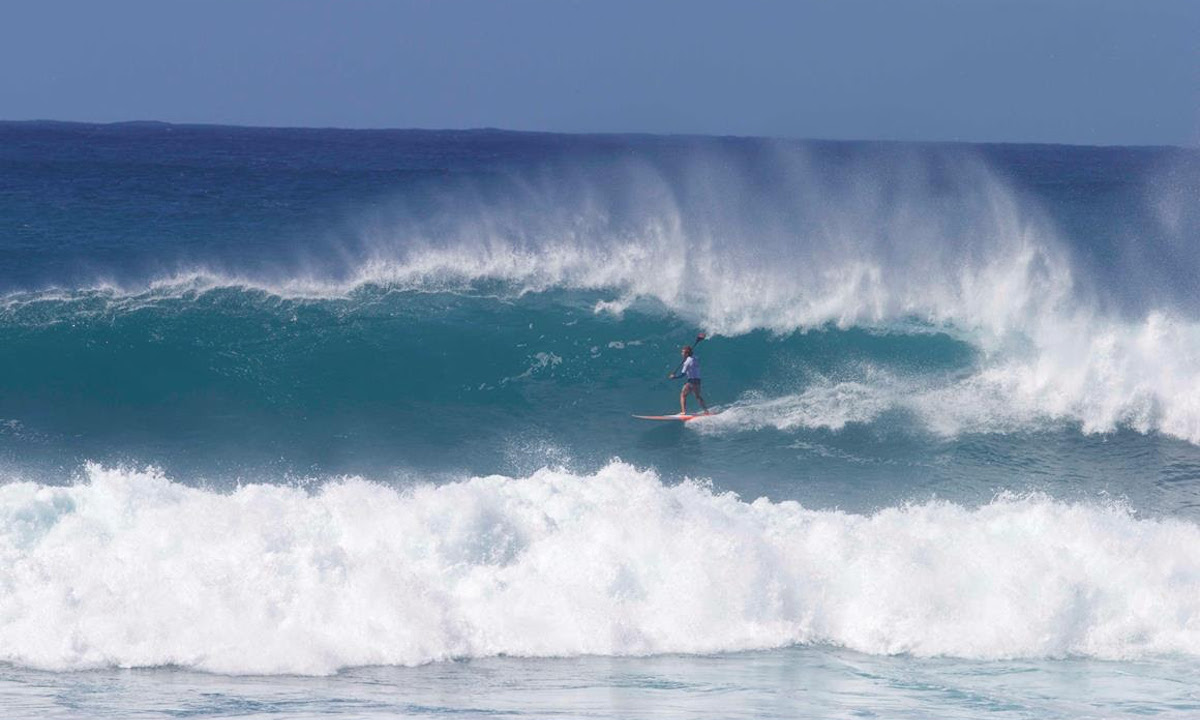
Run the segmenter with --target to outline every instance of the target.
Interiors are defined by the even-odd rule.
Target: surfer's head
[[[685,357],[689,357],[693,354],[693,350],[690,345],[686,345],[682,348],[681,352]]]

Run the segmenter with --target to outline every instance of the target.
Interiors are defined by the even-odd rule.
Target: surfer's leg
[[[681,409],[680,413],[681,415],[686,414],[686,398],[690,388],[690,384],[685,382],[685,383],[681,390],[680,395],[680,405]]]
[[[704,411],[707,412],[708,408],[702,396],[701,389],[701,382],[697,380],[695,381],[689,381],[688,388],[693,395],[694,395]]]

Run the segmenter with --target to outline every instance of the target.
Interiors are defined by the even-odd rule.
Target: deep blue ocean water
[[[0,692],[15,716],[265,715],[623,717],[1196,717],[1200,704],[1200,153],[1193,149],[792,141],[738,138],[225,128],[143,124],[0,123]],[[678,409],[679,382],[666,379],[696,334],[706,397],[720,413],[689,424],[634,420]]]

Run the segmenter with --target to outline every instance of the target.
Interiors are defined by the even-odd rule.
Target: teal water
[[[0,126],[0,638],[6,704],[29,715],[240,714],[699,716],[719,705],[727,716],[1108,717],[1194,714],[1200,565],[1200,331],[1196,287],[1200,155],[1186,149],[791,142],[749,139],[7,123]],[[665,378],[698,332],[706,398],[721,412],[688,425],[639,422],[631,414],[674,412],[680,387]]]

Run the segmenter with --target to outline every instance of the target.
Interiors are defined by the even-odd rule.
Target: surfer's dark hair
[[[690,356],[693,354],[693,350],[691,346],[689,345],[685,345],[682,349],[684,353]]]

